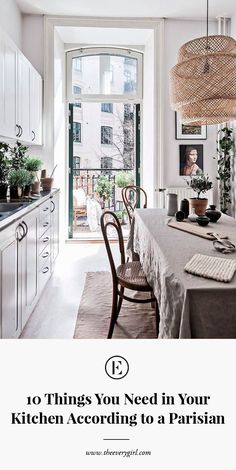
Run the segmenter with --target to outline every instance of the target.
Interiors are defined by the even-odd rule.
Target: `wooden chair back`
[[[122,197],[129,219],[130,224],[131,222],[133,217],[133,213],[135,209],[135,208],[139,207],[141,200],[141,196],[143,199],[143,208],[147,208],[147,195],[144,189],[138,186],[130,185],[129,185],[122,188]]]
[[[121,264],[125,264],[125,253],[123,237],[121,226],[118,218],[114,212],[110,211],[105,211],[101,217],[101,228],[109,260],[113,277],[113,281],[117,279],[116,267],[115,264],[112,252],[110,245],[110,241],[108,237],[108,228],[111,227],[115,228],[118,236],[119,247],[121,258]]]

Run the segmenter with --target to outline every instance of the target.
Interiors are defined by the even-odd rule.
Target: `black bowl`
[[[203,215],[202,216],[198,216],[196,220],[199,225],[202,226],[207,226],[210,221],[210,220],[207,216]]]
[[[185,216],[185,213],[182,211],[177,211],[175,215],[176,219],[176,220],[180,222],[184,220]]]

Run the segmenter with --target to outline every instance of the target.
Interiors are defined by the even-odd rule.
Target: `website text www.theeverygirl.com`
[[[86,450],[85,453],[86,456],[113,456],[124,457],[129,458],[133,456],[151,456],[151,451],[147,450],[141,450],[137,449],[133,450],[113,450],[107,449],[102,451],[94,450]]]

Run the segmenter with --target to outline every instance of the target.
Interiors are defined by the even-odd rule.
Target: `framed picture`
[[[179,145],[179,175],[184,176],[194,176],[203,173],[203,144],[192,144],[190,145]]]
[[[205,125],[200,126],[196,125],[197,126],[191,125],[186,125],[181,123],[178,112],[175,112],[175,136],[176,140],[206,140],[207,138],[207,126]]]

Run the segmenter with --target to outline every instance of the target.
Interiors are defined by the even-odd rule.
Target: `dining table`
[[[233,260],[236,262],[236,252],[224,254],[214,248],[213,241],[169,226],[170,221],[175,221],[175,217],[168,217],[166,209],[145,209],[135,209],[127,245],[127,253],[134,259],[139,258],[148,282],[152,287],[159,306],[160,317],[159,338],[164,339],[191,339],[236,338],[236,273],[228,283],[191,274],[185,271],[185,267],[194,255],[199,254]],[[211,232],[224,233],[232,243],[236,246],[236,219],[223,214],[217,223],[210,222],[206,228]],[[198,224],[192,222],[193,227]]]

